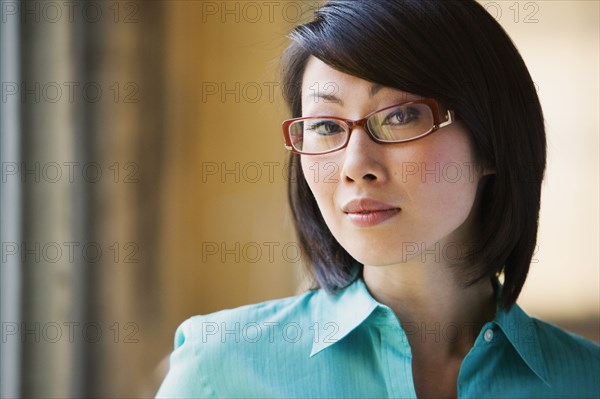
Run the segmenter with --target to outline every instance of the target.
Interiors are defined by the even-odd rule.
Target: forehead
[[[356,86],[361,87],[366,87],[374,84],[352,75],[347,74],[331,67],[319,59],[313,56],[310,56],[306,65],[303,76],[302,85],[303,89],[312,87],[316,83],[322,84],[328,82],[337,84],[346,87],[352,87]]]
[[[420,99],[420,96],[376,83],[336,70],[314,56],[310,56],[304,71],[302,82],[302,98],[303,108],[310,107],[320,102],[338,105],[344,107],[350,102],[372,102],[381,103],[392,102],[396,103]]]

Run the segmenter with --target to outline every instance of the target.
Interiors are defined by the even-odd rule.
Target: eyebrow
[[[370,98],[371,97],[372,97],[380,91],[384,86],[380,84],[374,83],[371,87],[369,91]]]
[[[334,88],[334,93],[325,93],[318,90],[314,91],[306,97],[311,98],[320,98],[327,102],[334,103],[344,106],[344,102],[340,98],[335,95],[336,90]],[[384,86],[375,82],[369,89],[369,97],[372,97],[380,91]]]
[[[342,106],[344,105],[344,102],[339,98],[333,94],[322,93],[318,91],[317,91],[312,94],[306,97],[316,99],[320,98],[329,103],[336,103]]]

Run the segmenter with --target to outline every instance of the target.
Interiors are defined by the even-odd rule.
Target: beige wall
[[[280,98],[278,58],[286,43],[285,36],[296,16],[296,2],[284,9],[285,2],[278,2],[271,12],[259,2],[260,8],[247,8],[244,2],[229,2],[227,6],[231,13],[222,15],[222,2],[172,2],[168,8],[168,99],[168,143],[166,186],[163,191],[164,249],[162,276],[166,289],[163,294],[167,320],[165,331],[172,334],[176,325],[189,316],[274,298],[292,295],[296,290],[299,265],[297,247],[292,235],[286,200],[284,166],[286,157],[279,125],[287,115]]]
[[[518,2],[517,8],[514,1],[481,1],[505,28],[521,52],[536,84],[545,114],[548,142],[548,166],[543,189],[538,248],[531,266],[531,271],[519,302],[534,314],[553,319],[580,317],[594,318],[597,326],[600,302],[599,213],[599,117],[600,113],[599,56],[600,43],[599,22],[600,3],[596,1],[554,1]]]

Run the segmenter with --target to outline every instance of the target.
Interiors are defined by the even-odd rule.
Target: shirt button
[[[484,332],[484,340],[487,342],[491,342],[493,338],[494,334],[493,330],[490,328]]]

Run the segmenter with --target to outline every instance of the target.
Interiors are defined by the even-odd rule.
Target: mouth
[[[357,226],[362,227],[368,227],[377,225],[399,214],[402,208],[369,198],[363,198],[361,199],[352,200],[342,207],[342,211],[346,214],[350,221]]]

